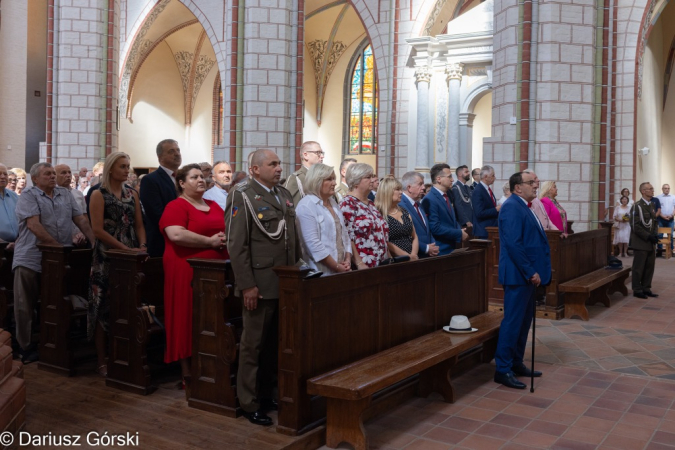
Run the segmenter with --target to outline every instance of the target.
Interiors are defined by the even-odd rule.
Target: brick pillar
[[[48,91],[48,121],[47,154],[51,154],[52,163],[67,163],[74,169],[83,166],[91,167],[95,162],[101,160],[111,151],[116,150],[115,112],[117,87],[119,0],[104,0],[93,2],[85,2],[74,0],[54,0],[53,17],[50,21],[51,51],[48,60],[48,78],[51,82]]]

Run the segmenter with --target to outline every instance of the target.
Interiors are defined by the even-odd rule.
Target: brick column
[[[48,79],[50,83],[48,107],[48,152],[51,156],[52,163],[67,163],[73,168],[84,166],[91,167],[95,162],[104,158],[109,151],[115,150],[116,142],[115,117],[114,113],[117,84],[116,78],[118,61],[117,52],[119,39],[118,34],[119,0],[111,0],[91,2],[80,2],[73,0],[54,0],[53,18],[50,22],[50,57],[48,61]]]

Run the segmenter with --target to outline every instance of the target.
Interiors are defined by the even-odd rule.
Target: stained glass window
[[[349,87],[349,110],[348,119],[349,125],[346,154],[354,155],[363,154],[375,154],[377,150],[377,115],[378,107],[377,82],[374,65],[374,59],[371,45],[367,45],[359,54],[351,73],[351,83]]]

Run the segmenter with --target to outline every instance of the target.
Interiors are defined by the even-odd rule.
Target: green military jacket
[[[268,191],[253,179],[234,187],[227,199],[225,214],[227,245],[235,278],[235,295],[240,297],[243,290],[257,286],[262,298],[271,299],[279,298],[278,277],[272,269],[277,266],[295,265],[300,255],[300,244],[296,230],[295,217],[295,206],[290,192],[281,186],[275,187],[279,201]],[[283,218],[285,225],[279,226]]]
[[[305,181],[308,170],[304,165],[299,170],[295,171],[288,179],[286,183],[285,187],[291,194],[296,206],[305,195]]]
[[[634,203],[630,213],[630,225],[631,229],[630,244],[631,249],[650,251],[654,249],[654,245],[649,240],[649,236],[657,234],[658,226],[658,222],[652,202],[646,202],[643,198]]]

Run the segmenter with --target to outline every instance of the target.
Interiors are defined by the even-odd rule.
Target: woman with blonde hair
[[[345,178],[349,190],[340,203],[340,209],[344,216],[346,225],[352,245],[352,259],[358,270],[377,267],[381,261],[389,257],[387,242],[389,238],[389,228],[387,222],[379,211],[367,197],[370,192],[371,180],[374,175],[372,167],[364,163],[353,163],[347,169]]]
[[[129,250],[135,252],[144,252],[147,248],[138,193],[125,185],[130,169],[130,157],[122,152],[114,152],[107,157],[101,178],[100,188],[92,193],[90,201],[90,217],[92,229],[96,240],[93,251],[89,295],[88,328],[88,338],[94,338],[98,357],[97,372],[103,376],[107,376],[106,351],[106,336],[110,311],[108,278],[109,274],[109,262],[106,252],[111,249]]]
[[[539,198],[544,206],[547,214],[553,224],[566,235],[567,233],[567,215],[565,210],[556,199],[558,191],[555,181],[547,181],[541,184],[539,194]]]
[[[17,182],[15,190],[14,190],[17,195],[21,194],[23,190],[25,190],[27,183],[27,175],[24,169],[16,167],[10,170],[16,175]]]
[[[380,183],[375,200],[375,205],[378,209],[387,219],[389,230],[389,234],[388,249],[392,256],[409,256],[411,260],[417,260],[418,256],[419,242],[414,227],[411,216],[406,209],[399,206],[402,195],[402,184],[392,175],[388,175]]]
[[[311,268],[327,274],[349,272],[351,268],[352,249],[344,218],[334,197],[337,183],[334,168],[320,162],[311,166],[306,174],[303,189],[305,194],[296,207],[296,222],[301,239],[303,258]]]

